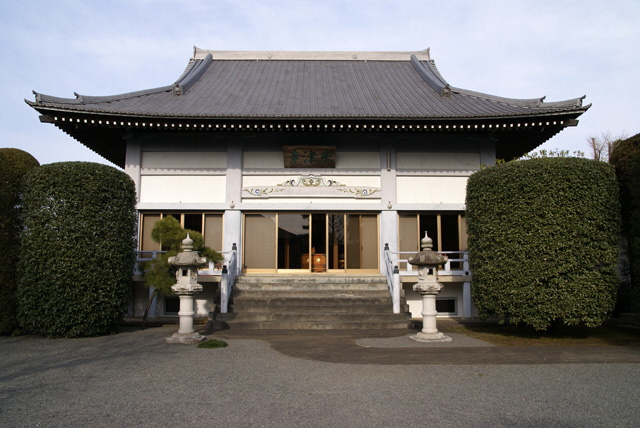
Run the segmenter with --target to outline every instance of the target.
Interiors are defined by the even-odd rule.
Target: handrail
[[[134,275],[142,275],[144,271],[142,265],[144,262],[151,261],[156,258],[161,254],[165,253],[167,251],[156,251],[136,250],[136,261]],[[142,255],[147,255],[148,253],[152,257],[145,257]]]
[[[221,274],[220,289],[221,302],[220,305],[220,313],[228,313],[228,306],[237,273],[237,248],[236,243],[233,243],[232,250],[224,253],[229,254],[229,258],[227,262],[223,267]]]
[[[166,251],[158,251],[140,250],[136,250],[137,257],[136,258],[135,272],[133,273],[136,275],[140,275],[144,273],[144,270],[142,266],[142,263],[152,260],[156,258],[161,254],[166,253]],[[218,276],[222,275],[222,271],[221,266],[212,261],[208,261],[206,266],[198,269],[198,275],[203,276]],[[224,255],[232,253],[231,251],[226,252],[220,252]],[[152,255],[149,257],[145,257],[142,255],[148,255],[146,254]]]
[[[439,254],[443,254],[448,256],[448,261],[444,264],[443,268],[438,270],[438,276],[471,276],[469,265],[468,251],[438,251]],[[400,267],[400,276],[417,275],[417,267],[408,263],[408,257],[417,253],[415,252],[391,252],[390,256]],[[455,268],[451,266],[456,263],[461,264],[461,268]],[[403,254],[407,257],[400,258]],[[457,255],[454,257],[451,255]]]
[[[393,264],[391,253],[387,242],[384,248],[385,270],[388,288],[392,300],[393,308],[393,313],[400,313],[400,290],[401,286],[400,282],[398,266]]]

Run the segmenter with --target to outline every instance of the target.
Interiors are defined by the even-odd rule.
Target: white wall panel
[[[456,204],[464,203],[466,195],[466,189],[467,177],[397,177],[397,202],[407,204]]]
[[[284,168],[284,158],[282,150],[278,151],[245,151],[243,154],[243,168],[248,169],[262,169],[260,168],[275,169]]]
[[[480,153],[450,153],[400,152],[396,154],[397,170],[475,170],[480,168]]]
[[[142,154],[142,169],[213,169],[226,168],[226,152],[174,152],[152,151],[144,151]]]
[[[373,152],[336,152],[336,168],[355,169],[380,169],[380,154],[377,150]]]
[[[225,198],[225,182],[226,178],[222,176],[141,176],[141,194],[140,198],[141,202],[186,203],[201,203],[224,202]]]

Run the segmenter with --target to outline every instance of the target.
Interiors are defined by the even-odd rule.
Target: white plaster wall
[[[277,169],[284,168],[284,158],[282,150],[278,151],[247,151],[243,152],[243,169],[259,169],[263,168],[272,169]]]
[[[440,204],[464,204],[466,195],[466,184],[469,177],[397,177],[397,203]]]
[[[175,176],[142,176],[141,181],[140,202],[187,203],[201,203],[224,202],[225,198],[225,182],[226,178],[223,176],[205,176],[201,175],[183,176],[173,175]]]
[[[274,187],[287,181],[299,177],[299,173],[298,175],[246,175],[242,177],[242,187]]]
[[[346,176],[335,175],[327,176],[327,177],[338,182],[347,186],[377,187],[381,187],[381,180],[379,175],[370,175],[366,176],[354,175],[344,175]]]
[[[210,311],[212,311],[214,299],[219,285],[216,281],[215,283],[207,283],[203,284],[203,290],[194,296],[194,311],[196,317],[208,317]]]
[[[171,152],[149,151],[142,151],[142,169],[213,169],[226,168],[226,152]]]
[[[336,152],[336,168],[361,169],[380,169],[380,154],[378,150],[373,152]]]
[[[396,154],[397,170],[475,170],[480,168],[480,153],[452,153],[398,152]]]
[[[454,315],[444,314],[438,316],[463,317],[463,300],[462,283],[445,283],[442,291],[437,296],[437,298],[456,298],[456,304],[457,314]],[[406,300],[413,319],[422,319],[422,296],[413,290],[413,284],[403,284],[403,288]]]

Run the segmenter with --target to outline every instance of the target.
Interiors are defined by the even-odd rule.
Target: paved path
[[[467,365],[488,364],[492,365],[517,364],[618,363],[640,363],[640,347],[600,346],[522,346],[500,347],[476,340],[469,344],[469,338],[459,335],[448,333],[454,340],[448,343],[419,343],[408,338],[416,332],[402,331],[387,331],[333,332],[267,331],[228,331],[218,331],[210,337],[224,338],[239,338],[265,340],[276,350],[288,356],[332,363],[401,365]]]
[[[404,336],[410,332],[310,333],[257,332],[249,333],[225,331],[212,334],[229,342],[227,349],[201,349],[188,345],[169,345],[163,340],[176,330],[175,326],[144,329],[128,328],[118,335],[94,338],[52,340],[32,337],[0,338],[0,427],[294,427],[421,427],[442,426],[465,427],[635,427],[640,425],[640,352],[632,347],[509,347],[495,347],[458,337],[445,347],[414,343]]]

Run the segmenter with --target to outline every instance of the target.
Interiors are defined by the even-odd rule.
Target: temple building
[[[577,125],[577,118],[588,109],[580,98],[548,103],[543,98],[515,99],[498,97],[451,86],[439,72],[428,50],[412,52],[347,52],[215,51],[196,48],[182,75],[172,85],[117,95],[61,98],[35,93],[35,101],[27,103],[40,113],[42,122],[51,123],[127,172],[136,184],[139,215],[139,250],[145,253],[162,250],[149,236],[154,223],[171,214],[187,228],[202,232],[207,246],[228,253],[236,243],[237,282],[253,281],[254,289],[283,277],[299,291],[321,282],[342,281],[343,295],[361,278],[386,284],[389,256],[401,275],[404,301],[414,319],[420,317],[420,297],[411,290],[416,275],[404,260],[418,249],[425,230],[433,240],[435,250],[449,255],[450,265],[443,266],[441,278],[446,287],[438,297],[441,316],[470,317],[475,314],[470,295],[472,276],[466,261],[465,193],[467,178],[484,165],[493,165],[497,159],[513,159],[532,151],[566,127]],[[198,298],[198,315],[206,316],[216,296],[217,266],[208,271],[211,288]],[[150,293],[139,285],[130,312],[140,316]],[[175,314],[172,297],[161,298],[154,310],[157,316]]]

